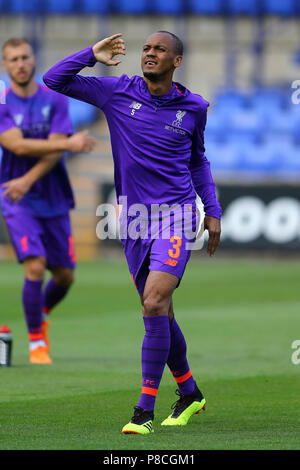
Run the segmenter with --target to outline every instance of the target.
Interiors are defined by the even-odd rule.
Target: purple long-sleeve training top
[[[199,95],[192,93],[179,83],[174,82],[170,99],[162,100],[159,106],[156,100],[154,101],[143,78],[139,76],[128,77],[125,73],[119,77],[110,76],[104,77],[85,77],[77,74],[86,66],[93,67],[96,62],[91,46],[64,59],[51,68],[43,77],[45,83],[49,88],[66,95],[89,103],[98,107],[104,112],[109,126],[114,164],[114,175],[117,197],[126,196],[128,205],[139,203],[150,207],[151,204],[185,204],[194,203],[197,192],[203,202],[206,215],[221,218],[221,208],[216,196],[215,185],[211,174],[209,162],[204,154],[204,132],[206,121],[208,102]]]

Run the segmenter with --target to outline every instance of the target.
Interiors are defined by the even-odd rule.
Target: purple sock
[[[138,406],[148,411],[153,411],[156,397],[166,362],[169,354],[170,342],[170,337],[169,320],[167,315],[159,315],[161,316],[143,317],[145,326],[145,334],[142,346],[142,376],[143,380],[142,391]]]
[[[170,350],[167,362],[168,366],[170,369],[179,388],[179,392],[183,395],[187,395],[192,394],[196,385],[190,370],[186,355],[187,348],[185,339],[181,330],[174,317],[170,322],[170,331],[171,341]]]
[[[45,313],[49,313],[56,304],[61,301],[68,291],[70,287],[63,287],[55,283],[55,281],[51,277],[45,288],[44,295],[44,301],[43,312]]]
[[[25,278],[23,287],[22,298],[26,321],[29,335],[41,335],[42,313],[42,303],[43,299],[42,288],[43,281],[33,281]]]

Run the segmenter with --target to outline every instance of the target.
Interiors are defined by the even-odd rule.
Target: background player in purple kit
[[[0,104],[0,144],[3,150],[0,178],[1,184],[1,207],[18,261],[23,263],[25,276],[22,297],[30,344],[30,363],[51,364],[47,331],[49,324],[45,317],[50,311],[66,294],[73,281],[73,272],[75,265],[75,257],[69,211],[74,205],[73,193],[68,178],[62,153],[65,149],[73,152],[88,151],[92,148],[94,141],[85,131],[67,137],[72,131],[66,98],[37,83],[34,76],[36,60],[31,47],[27,40],[13,37],[3,45],[3,66],[10,76],[11,86],[6,93],[6,104]],[[43,292],[42,287],[46,266],[50,269],[52,275]]]
[[[115,184],[118,201],[126,195],[128,208],[138,204],[150,210],[155,204],[187,206],[193,215],[193,223],[197,224],[195,200],[197,191],[205,207],[204,227],[209,230],[208,251],[212,256],[219,244],[221,209],[217,200],[209,163],[204,154],[204,132],[208,103],[199,95],[193,94],[182,85],[172,81],[174,71],[182,62],[183,49],[181,41],[172,33],[162,31],[150,35],[143,48],[142,63],[143,77],[83,77],[76,74],[85,66],[94,66],[97,61],[110,66],[118,65],[121,61],[113,59],[115,55],[125,54],[125,46],[120,34],[114,35],[59,62],[44,75],[44,81],[52,89],[95,105],[102,109],[109,125],[115,169]],[[125,236],[122,241],[129,268],[142,301],[145,334],[142,347],[142,391],[131,421],[121,429],[123,433],[147,434],[152,432],[155,400],[165,365],[168,365],[179,387],[179,398],[172,414],[161,425],[186,425],[191,416],[205,407],[205,399],[198,388],[190,370],[186,355],[186,341],[174,317],[172,294],[179,283],[191,253],[186,244],[188,237],[175,235],[172,226],[169,239],[162,238]],[[120,220],[122,232],[129,227],[134,218],[123,209]]]

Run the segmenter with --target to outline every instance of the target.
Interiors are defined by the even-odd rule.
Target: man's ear
[[[183,58],[181,55],[179,55],[175,57],[174,64],[175,67],[179,67],[182,64]]]

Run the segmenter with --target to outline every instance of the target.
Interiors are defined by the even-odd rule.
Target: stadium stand
[[[240,15],[244,15],[255,16],[262,12],[261,5],[262,7],[262,2],[258,2],[257,0],[242,0],[244,1],[236,0],[228,0],[227,7],[228,11],[232,13],[233,14]]]
[[[220,15],[224,13],[225,13],[224,4],[223,0],[211,0],[203,1],[193,0],[189,0],[188,7],[189,11],[193,14],[210,15]]]
[[[94,0],[84,0],[81,5],[81,11],[82,13],[93,14],[104,14],[109,12],[110,10],[110,1],[108,0],[102,0],[97,2]]]
[[[299,177],[300,165],[300,144],[299,140],[300,108],[292,104],[290,96],[286,91],[285,95],[281,88],[265,88],[261,87],[247,95],[237,90],[222,90],[215,96],[213,109],[209,113],[206,130],[206,150],[214,170],[221,171],[239,172],[242,178],[258,178],[262,179],[279,178],[282,171],[285,175],[285,179]]]
[[[126,61],[118,67],[117,74],[140,74],[139,56],[144,38],[153,31],[163,29],[176,32],[183,38],[187,50],[182,75],[177,75],[176,80],[183,82],[187,87],[210,101],[205,138],[206,155],[211,162],[212,169],[217,182],[250,181],[254,185],[257,181],[299,182],[300,170],[300,106],[291,102],[291,82],[299,77],[300,51],[299,28],[300,0],[133,0],[129,1],[123,0],[0,0],[0,39],[2,44],[11,34],[22,36],[32,31],[32,38],[38,45],[38,69],[41,73],[56,62],[74,51],[88,46],[97,38],[116,31],[122,31],[126,39],[127,51]],[[98,247],[93,233],[95,222],[95,208],[99,202],[100,185],[112,181],[113,167],[107,126],[96,108],[76,100],[69,100],[72,122],[75,129],[88,126],[99,143],[94,154],[68,159],[68,166],[76,194],[77,208],[72,217],[77,231],[77,251],[84,257],[96,258]],[[117,73],[97,65],[96,69],[84,69],[83,74],[98,74]],[[257,33],[262,23],[264,29],[262,39]],[[257,46],[263,40],[260,50]]]
[[[148,11],[148,9],[147,0],[133,0],[129,2],[125,0],[114,0],[111,4],[112,7],[116,13],[127,14],[143,14]]]
[[[1,0],[0,3],[0,12],[4,13],[13,14],[23,13],[26,14],[42,13],[43,11],[42,2],[38,2],[37,0],[32,0],[31,2],[24,0]]]
[[[46,4],[46,9],[48,13],[64,14],[68,14],[73,11],[76,11],[76,4],[74,0],[63,0],[65,1],[57,0],[48,0]]]
[[[293,16],[296,12],[296,5],[297,1],[293,0],[264,0],[264,12],[267,13],[274,15]]]
[[[151,13],[160,14],[180,14],[184,13],[204,15],[224,15],[224,14],[256,16],[260,14],[290,17],[300,13],[300,6],[298,0],[245,0],[241,1],[237,0],[157,0],[133,0],[129,1],[125,0],[49,0],[45,1],[33,0],[0,0],[0,12],[13,14],[17,13],[30,14],[66,14],[70,13],[74,14],[79,13],[108,13],[147,14]]]
[[[153,0],[152,3],[152,12],[158,14],[179,14],[183,13],[184,9],[184,4],[185,3],[180,0]]]

